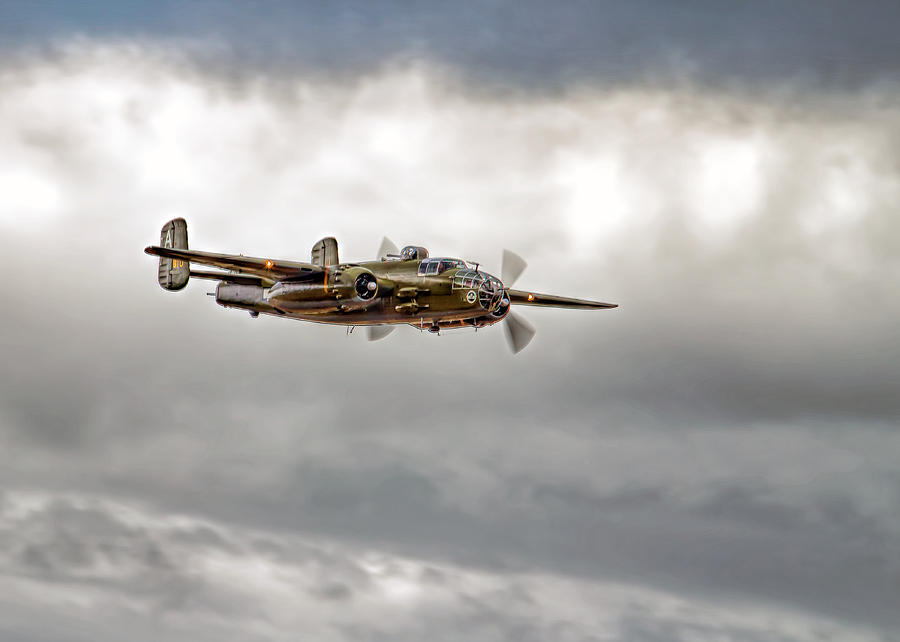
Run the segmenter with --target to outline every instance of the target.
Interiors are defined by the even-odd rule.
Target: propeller
[[[506,316],[504,326],[508,343],[513,353],[518,353],[530,343],[536,332],[535,328],[520,315],[510,311]],[[526,260],[508,249],[504,249],[502,254],[501,273],[501,278],[504,288],[508,288],[516,281],[527,266]],[[396,327],[392,325],[371,325],[366,327],[368,341],[375,341],[380,340],[388,336]],[[399,255],[399,248],[388,238],[384,236],[377,254],[378,259],[383,259],[391,255]]]
[[[395,326],[389,325],[370,325],[366,327],[368,341],[378,341],[388,336],[395,328]],[[377,253],[377,260],[383,260],[390,255],[399,255],[399,248],[386,236],[383,238]]]
[[[371,325],[367,326],[367,337],[369,341],[376,341],[384,338],[390,334],[396,327],[392,325]]]
[[[527,346],[533,338],[536,332],[535,328],[520,315],[510,311],[504,319],[504,326],[508,343],[510,348],[514,354],[519,352]],[[501,278],[504,288],[508,288],[516,281],[527,266],[526,260],[508,249],[504,249],[502,254],[501,273]]]
[[[527,262],[518,255],[508,249],[504,249],[502,254],[501,273],[501,280],[505,287],[510,287],[518,278],[527,266]]]
[[[504,320],[504,326],[508,343],[510,348],[514,354],[519,352],[527,346],[533,338],[536,332],[535,328],[521,316],[515,313],[510,311]]]
[[[391,255],[395,256],[399,254],[399,249],[388,237],[384,237],[379,248],[377,255],[377,260],[382,260]]]

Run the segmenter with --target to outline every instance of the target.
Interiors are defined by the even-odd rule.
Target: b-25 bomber
[[[605,309],[618,307],[613,304],[512,289],[512,285],[526,267],[525,260],[508,250],[504,250],[500,278],[484,272],[478,264],[453,258],[431,257],[425,248],[411,245],[399,250],[387,237],[383,241],[376,260],[348,263],[339,261],[337,241],[331,237],[322,239],[313,246],[309,263],[197,251],[188,249],[187,223],[181,217],[165,223],[161,231],[160,245],[146,247],[145,252],[159,257],[158,280],[161,287],[170,291],[182,290],[192,277],[216,281],[215,300],[221,306],[246,310],[255,318],[261,314],[354,327],[366,325],[370,341],[384,338],[398,325],[405,324],[434,333],[453,328],[482,328],[503,321],[510,347],[516,354],[534,338],[535,330],[526,320],[511,311],[512,305],[581,309]],[[221,271],[195,271],[192,264],[210,266]]]

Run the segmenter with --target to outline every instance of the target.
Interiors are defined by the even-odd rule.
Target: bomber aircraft
[[[405,324],[434,333],[453,328],[480,328],[504,321],[508,342],[514,354],[523,349],[533,338],[535,330],[527,321],[511,311],[512,305],[583,309],[605,309],[618,307],[613,304],[511,289],[512,284],[526,267],[525,260],[508,250],[504,250],[501,271],[502,280],[479,269],[479,264],[453,258],[431,257],[425,248],[411,245],[400,250],[385,237],[375,261],[340,263],[336,239],[330,237],[322,239],[312,246],[310,263],[197,251],[188,249],[187,225],[183,217],[166,222],[161,231],[160,246],[148,246],[144,252],[159,257],[158,280],[161,287],[169,291],[183,290],[191,277],[218,281],[215,293],[216,302],[225,307],[247,310],[254,319],[261,314],[348,326],[366,326],[370,341],[386,337],[398,324]],[[222,271],[201,271],[192,269],[192,263],[210,266]]]

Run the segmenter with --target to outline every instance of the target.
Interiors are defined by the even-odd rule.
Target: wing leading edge
[[[511,303],[517,305],[525,305],[541,307],[548,307],[574,309],[606,309],[617,308],[619,304],[593,301],[525,291],[509,289],[508,291]]]

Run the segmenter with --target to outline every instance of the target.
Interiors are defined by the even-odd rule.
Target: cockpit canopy
[[[434,275],[442,273],[450,269],[457,268],[467,268],[466,264],[463,260],[448,258],[439,258],[427,258],[421,261],[418,270],[418,276]]]
[[[427,249],[423,247],[410,245],[402,248],[400,255],[402,260],[419,260],[428,258],[429,254]]]

